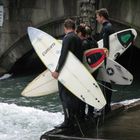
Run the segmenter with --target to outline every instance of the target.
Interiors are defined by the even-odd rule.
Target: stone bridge
[[[28,55],[32,48],[27,35],[27,26],[31,26],[39,28],[49,33],[57,38],[63,36],[63,22],[67,17],[72,17],[81,21],[87,22],[94,25],[94,13],[96,9],[102,7],[106,7],[109,11],[111,20],[115,23],[116,30],[118,30],[126,28],[131,27],[136,29],[139,35],[140,29],[140,19],[139,21],[140,8],[139,10],[140,1],[136,0],[135,1],[131,0],[118,0],[116,1],[106,0],[107,1],[101,0],[47,0],[0,0],[0,6],[4,7],[0,16],[3,16],[2,26],[0,26],[0,71],[2,72],[9,71],[23,56]],[[136,41],[136,46],[140,47],[140,42],[138,42],[140,35]]]

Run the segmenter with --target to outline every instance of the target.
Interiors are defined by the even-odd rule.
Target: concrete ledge
[[[124,108],[125,109],[124,105],[118,104],[112,106],[112,112],[105,116],[103,115],[99,117],[95,118],[91,118],[82,123],[81,122],[79,127],[78,125],[71,129],[72,128],[66,129],[54,129],[50,131],[47,132],[41,136],[40,140],[62,140],[60,139],[67,140],[73,140],[71,139],[80,140],[94,140],[94,138],[90,138],[89,131],[90,130],[96,129],[97,125],[98,122],[98,126],[104,125],[103,124],[103,123],[114,117],[116,117],[116,113],[118,115],[123,112]],[[84,132],[84,136],[83,134]]]
[[[72,140],[95,140],[95,138],[92,138],[92,134],[89,133],[93,131],[89,131],[95,129],[96,129],[97,125],[100,127],[105,123],[106,123],[111,120],[116,118],[128,111],[135,111],[140,110],[140,99],[139,101],[129,104],[130,105],[116,104],[112,105],[112,110],[109,114],[105,115],[102,115],[97,118],[90,119],[84,122],[85,123],[80,123],[80,126],[78,126],[78,125],[71,129],[54,129],[45,133],[41,136],[40,140]],[[100,140],[102,139],[97,139]],[[80,130],[81,128],[81,132]],[[83,131],[83,135],[82,133]]]

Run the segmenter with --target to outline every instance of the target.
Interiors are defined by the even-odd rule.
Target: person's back
[[[82,48],[82,44],[81,39],[73,32],[71,32],[67,34],[64,38],[63,43],[65,43],[61,45],[67,44],[69,46],[68,50],[72,52],[81,62],[82,60],[83,53]]]

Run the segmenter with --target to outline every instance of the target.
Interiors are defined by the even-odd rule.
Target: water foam
[[[63,116],[60,112],[54,113],[37,109],[30,107],[26,107],[18,106],[14,104],[0,103],[0,140],[23,140],[39,140],[41,134],[51,129],[53,129],[54,126],[57,125],[63,121]]]

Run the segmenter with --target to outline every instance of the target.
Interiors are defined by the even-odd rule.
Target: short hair
[[[66,19],[64,23],[64,27],[68,29],[74,29],[75,31],[75,21],[71,19]]]
[[[109,14],[107,9],[106,8],[102,8],[98,10],[97,9],[95,13],[99,15],[99,16],[103,16],[104,18],[108,20],[109,18]]]
[[[81,32],[82,36],[84,36],[85,38],[86,34],[86,31],[84,26],[82,25],[78,25],[76,29],[77,34],[78,33]]]

